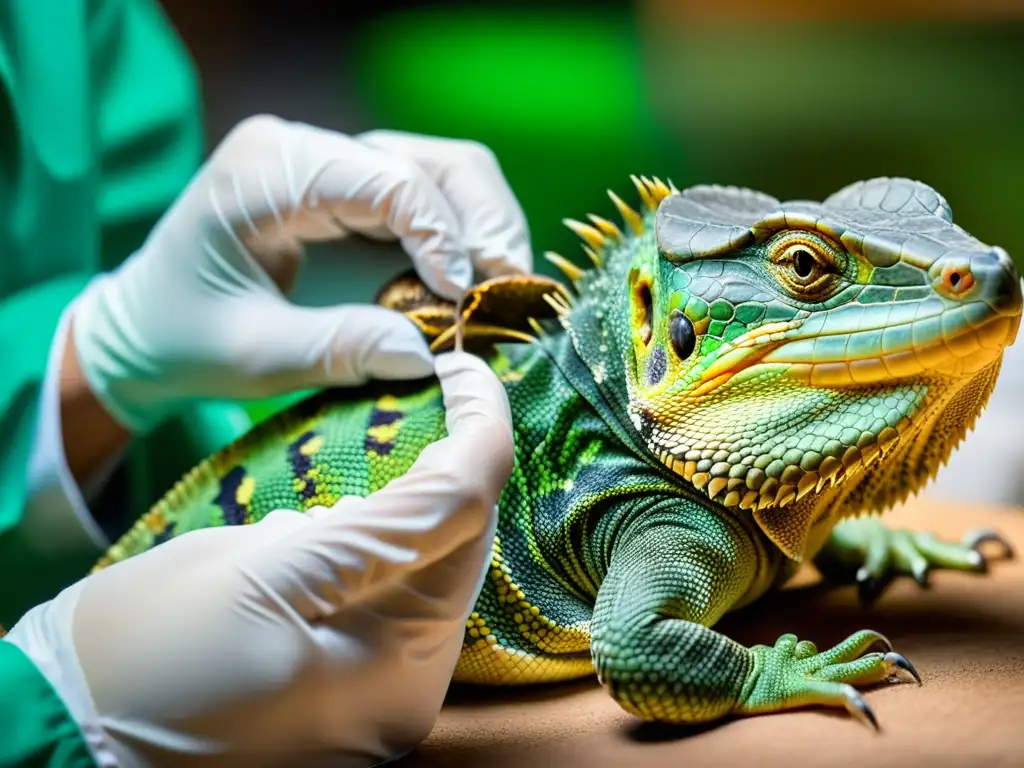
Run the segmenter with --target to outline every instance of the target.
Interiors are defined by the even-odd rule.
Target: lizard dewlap
[[[778,587],[809,559],[832,579],[856,581],[868,599],[897,571],[924,580],[930,567],[983,570],[978,544],[995,534],[978,531],[953,544],[922,533],[886,530],[875,516],[919,489],[933,477],[982,410],[996,382],[1003,351],[1016,338],[1021,314],[1021,285],[1011,258],[956,226],[945,198],[921,182],[883,177],[850,185],[822,202],[786,202],[746,189],[699,185],[681,192],[657,179],[633,178],[641,201],[636,210],[610,192],[623,226],[600,216],[566,223],[583,239],[590,270],[551,253],[570,285],[535,276],[497,278],[472,289],[463,302],[464,339],[485,354],[507,389],[515,427],[516,467],[501,497],[491,565],[468,625],[454,680],[495,686],[548,682],[594,674],[625,709],[646,719],[687,724],[811,705],[840,706],[873,723],[871,711],[855,687],[918,673],[879,633],[863,629],[830,650],[787,634],[772,646],[744,647],[712,629],[722,615]],[[436,380],[324,392],[269,421],[186,475],[97,565],[103,568],[196,528],[252,523],[276,508],[309,509],[349,494],[368,496],[408,470],[423,447],[445,435],[444,411]],[[439,350],[452,345],[456,309],[407,275],[385,288],[379,303],[406,313]]]

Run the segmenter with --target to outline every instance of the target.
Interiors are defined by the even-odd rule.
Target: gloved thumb
[[[437,356],[434,362],[434,370],[441,384],[446,412],[446,421],[449,432],[459,432],[467,430],[470,424],[478,425],[482,424],[501,425],[504,431],[511,432],[512,417],[507,396],[499,379],[483,360],[472,354],[464,352],[446,352]]]
[[[372,305],[343,305],[335,307],[301,307],[282,301],[270,307],[264,306],[248,328],[241,326],[252,342],[242,344],[244,364],[255,378],[265,380],[268,392],[279,392],[297,389],[359,385],[373,379],[415,379],[430,376],[434,371],[433,357],[421,332],[410,320],[395,311]]]

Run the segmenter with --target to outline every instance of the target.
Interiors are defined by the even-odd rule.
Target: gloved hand
[[[375,306],[295,307],[286,297],[297,276],[304,242],[339,239],[352,232],[385,239],[399,238],[424,282],[438,294],[454,300],[473,282],[475,267],[481,278],[533,269],[525,218],[491,153],[476,143],[378,131],[353,137],[261,115],[244,121],[229,134],[139,250],[114,273],[99,279],[86,290],[73,314],[74,343],[85,378],[112,416],[130,431],[145,432],[196,398],[260,398],[299,389],[362,383],[369,378],[416,378],[431,373],[430,351],[416,328],[400,315]]]
[[[254,525],[193,531],[86,578],[26,615],[5,638],[23,648],[63,697],[105,765],[305,765],[363,766],[403,754],[427,736],[437,715],[460,651],[465,623],[487,568],[496,526],[496,502],[513,466],[513,440],[507,399],[499,380],[481,361],[463,352],[438,356],[435,367],[444,393],[448,437],[427,447],[410,471],[367,499],[348,497],[318,515],[278,510]]]

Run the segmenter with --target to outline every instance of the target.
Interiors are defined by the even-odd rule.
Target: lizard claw
[[[851,685],[844,685],[845,702],[844,700],[846,710],[859,721],[869,727],[877,731],[881,729],[875,715],[864,697]]]
[[[1006,560],[1014,557],[1013,548],[1005,536],[987,527],[967,532],[959,543],[947,542],[926,531],[889,530],[876,518],[845,520],[816,559],[815,564],[826,578],[839,583],[855,581],[860,602],[865,607],[871,607],[897,575],[910,575],[921,588],[928,588],[931,571],[938,569],[960,570],[965,572],[984,573],[988,572],[989,562],[980,550],[987,543],[998,543]],[[849,564],[859,561],[854,575]]]
[[[856,579],[858,590],[858,598],[861,604],[866,607],[873,605],[882,593],[888,581],[888,579],[875,574],[865,566],[857,570]]]
[[[929,585],[929,575],[931,568],[930,563],[923,558],[915,561],[911,564],[911,574],[917,583],[922,588],[927,588]]]
[[[887,682],[904,682],[912,679],[920,683],[920,677],[912,664],[901,654],[893,652],[891,643],[885,636],[872,630],[861,630],[832,648],[815,653],[815,645],[808,641],[799,641],[793,633],[781,636],[774,646],[759,645],[750,649],[756,660],[756,677],[738,711],[747,714],[763,713],[805,706],[845,707],[849,714],[875,730],[879,730],[878,721],[864,697],[856,688]]]
[[[922,684],[921,677],[912,663],[902,655],[891,651],[884,654],[884,660],[892,669],[891,677],[908,682],[910,678],[916,681],[918,685]]]
[[[980,548],[983,544],[992,542],[1000,544],[1003,550],[1003,558],[1007,560],[1014,559],[1015,555],[1014,549],[1007,538],[993,529],[987,528],[973,529],[964,534],[961,542],[963,546],[972,550],[980,555]]]

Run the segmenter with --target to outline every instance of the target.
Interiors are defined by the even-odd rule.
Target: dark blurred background
[[[264,111],[350,133],[381,127],[478,140],[493,148],[529,219],[538,272],[554,273],[539,253],[551,249],[583,262],[577,238],[560,224],[562,217],[614,213],[605,189],[636,199],[628,176],[634,173],[671,178],[678,187],[705,182],[753,186],[781,198],[821,198],[852,181],[879,175],[903,175],[926,181],[948,197],[956,220],[984,241],[1002,245],[1024,266],[1021,238],[1024,172],[1024,0],[706,0],[636,0],[632,2],[392,2],[354,3],[163,0],[167,11],[194,57],[203,86],[209,146],[213,147],[237,120]],[[991,407],[942,489],[945,494],[1024,503],[1023,409],[1018,406],[1024,380],[1024,344],[1012,349]],[[375,278],[366,276],[360,288],[372,293]]]

